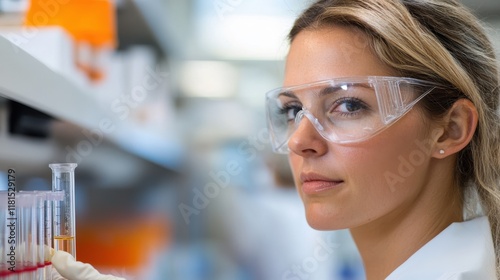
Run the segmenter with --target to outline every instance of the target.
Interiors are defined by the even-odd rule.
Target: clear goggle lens
[[[329,141],[336,143],[350,143],[363,141],[375,135],[399,119],[405,114],[420,100],[433,90],[440,86],[430,82],[408,78],[372,76],[373,77],[344,78],[321,81],[303,85],[272,90],[266,94],[266,105],[268,126],[274,151],[280,153],[288,153],[288,141],[297,128],[304,117],[310,121],[322,137]]]

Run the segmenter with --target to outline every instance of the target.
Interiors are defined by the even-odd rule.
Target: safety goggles
[[[340,144],[360,142],[366,140],[387,128],[403,116],[420,100],[433,90],[441,86],[431,82],[409,78],[396,77],[370,76],[368,77],[342,78],[321,81],[302,85],[275,89],[266,94],[266,101],[267,119],[273,150],[278,153],[288,153],[288,141],[298,127],[305,116],[325,140]]]

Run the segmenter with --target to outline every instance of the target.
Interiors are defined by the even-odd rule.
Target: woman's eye
[[[298,106],[287,106],[282,109],[282,114],[285,114],[287,119],[287,121],[291,121],[295,120],[296,115],[302,110],[302,107]]]
[[[368,108],[364,102],[356,98],[345,98],[338,100],[334,103],[336,104],[333,111],[338,112],[344,114],[354,114],[359,112]]]

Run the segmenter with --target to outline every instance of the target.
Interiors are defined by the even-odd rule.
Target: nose
[[[297,116],[296,121],[298,122],[297,126],[298,126],[291,136],[288,142],[288,147],[290,150],[292,152],[303,157],[309,157],[320,156],[324,154],[328,149],[326,141],[318,132],[313,124],[312,124],[310,118],[302,116]]]

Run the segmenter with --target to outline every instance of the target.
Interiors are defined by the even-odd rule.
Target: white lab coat
[[[488,218],[483,216],[468,221],[452,224],[416,252],[411,257],[388,276],[385,280],[432,280],[436,279],[443,280],[497,280],[495,265],[495,255]]]

